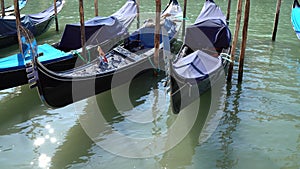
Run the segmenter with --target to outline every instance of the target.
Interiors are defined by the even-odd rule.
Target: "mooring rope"
[[[226,53],[220,53],[221,58],[230,62],[233,62],[232,57],[232,56]]]

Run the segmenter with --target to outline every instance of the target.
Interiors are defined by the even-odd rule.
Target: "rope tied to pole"
[[[233,59],[232,61],[232,56],[226,53],[220,53],[221,58],[230,62],[230,63],[233,62],[235,61]]]

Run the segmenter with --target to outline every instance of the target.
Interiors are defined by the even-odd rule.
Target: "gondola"
[[[67,24],[63,33],[62,37],[60,41],[52,45],[46,44],[38,45],[37,49],[40,56],[39,61],[49,69],[53,71],[61,71],[73,68],[78,57],[79,52],[81,47],[81,43],[80,24]],[[100,30],[98,38],[98,42],[103,42],[111,38],[116,38],[124,36],[126,34],[128,34],[127,29],[133,21],[137,13],[136,4],[134,0],[128,0],[120,9],[108,17],[103,17],[99,16],[91,19],[85,22],[85,27],[86,39],[90,38],[91,35],[97,31]],[[17,86],[27,84],[28,81],[26,73],[26,63],[32,60],[32,55],[28,54],[29,48],[23,50],[23,54],[19,53],[8,57],[0,58],[0,90]],[[23,46],[27,46],[25,43]],[[86,61],[81,61],[84,63]]]
[[[298,1],[299,0],[294,0],[294,2],[292,8],[291,15],[291,19],[292,25],[298,39],[300,39],[300,5]]]
[[[123,40],[121,44],[117,45],[107,52],[103,49],[106,54],[104,56],[99,48],[105,48],[105,44],[93,45],[88,49],[88,54],[100,56],[89,63],[64,72],[56,72],[48,70],[36,57],[33,61],[33,64],[30,69],[32,70],[30,82],[33,86],[37,86],[41,100],[47,105],[54,108],[59,108],[80,100],[87,98],[129,82],[135,77],[150,70],[157,69],[151,65],[155,62],[153,60],[154,50],[154,35],[155,25],[151,19],[148,19],[140,28],[133,32]],[[177,0],[170,0],[170,1],[166,8],[161,15],[161,30],[165,30],[167,34],[159,39],[168,38],[172,41],[176,37],[182,22],[182,10]],[[162,49],[163,45],[161,41],[159,49]]]
[[[198,17],[193,25],[187,27],[184,42],[180,50],[173,61],[170,61],[170,91],[172,108],[174,114],[178,114],[182,109],[186,107],[198,98],[203,93],[208,90],[220,80],[226,69],[230,60],[229,56],[231,39],[231,33],[226,23],[226,19],[220,8],[215,4],[213,0],[206,0],[202,9]]]
[[[5,11],[5,15],[10,15],[14,13],[14,5],[12,5],[10,6],[5,8],[4,11]],[[24,8],[27,2],[27,0],[20,0],[18,1],[19,9],[20,10]],[[0,13],[2,13],[2,10],[0,10]]]
[[[22,26],[28,29],[32,32],[34,36],[38,36],[47,31],[53,22],[55,14],[54,8],[54,4],[47,9],[39,13],[34,14],[30,14],[24,15],[20,18]],[[16,17],[12,15],[10,16],[5,16],[0,18],[0,48],[7,47],[11,45],[16,44],[18,41],[17,37],[16,22]],[[57,0],[56,4],[58,13],[61,11],[64,5],[65,1],[61,0]]]

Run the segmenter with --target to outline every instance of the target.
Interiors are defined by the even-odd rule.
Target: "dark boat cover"
[[[31,14],[21,17],[21,22],[22,26],[30,30],[34,35],[38,33],[35,28],[36,25],[45,21],[54,16],[55,11],[54,10],[54,5],[52,5],[52,6],[45,10],[39,13],[35,14]],[[0,18],[0,26],[1,24],[0,31],[0,36],[7,36],[16,35],[17,32],[16,27],[16,23],[15,18],[11,19],[5,19],[8,17],[3,17],[5,18]],[[63,4],[62,0],[58,0],[56,4],[58,10],[62,8]]]
[[[195,50],[203,48],[213,48],[217,49],[228,48],[230,44],[231,40],[231,34],[229,29],[226,23],[226,18],[219,7],[215,4],[213,0],[206,0],[206,1],[199,15],[194,24],[186,29],[186,31],[185,44],[195,51]]]
[[[141,46],[144,48],[153,48],[154,46],[155,25],[155,23],[153,19],[147,19],[146,21],[145,19],[143,26],[139,29],[132,33],[129,38],[130,42],[134,42],[132,43],[138,42],[140,47]],[[173,16],[174,17],[181,17],[182,11],[177,0],[170,0],[169,4],[162,13],[163,14],[169,14]],[[167,18],[162,22],[159,24],[161,24],[168,35],[170,40],[175,36],[177,32],[176,27],[176,23]],[[162,30],[160,30],[160,44],[162,41]]]
[[[155,28],[154,21],[151,19],[150,19],[146,21],[141,29],[138,30],[132,33],[129,38],[130,41],[135,42],[133,41],[138,41],[142,47],[143,46],[145,48],[153,48],[154,46]],[[165,19],[163,26],[164,28],[167,32],[169,39],[172,39],[175,35],[177,31],[176,30],[176,24],[170,20],[169,19]],[[160,43],[162,43],[162,30],[160,30]]]
[[[96,17],[92,19],[85,22],[85,36],[87,41],[98,29],[104,29],[100,31],[108,31],[104,33],[101,33],[101,37],[99,36],[98,42],[102,42],[115,36],[121,34],[125,34],[123,33],[127,32],[126,26],[127,28],[136,16],[137,12],[136,4],[134,0],[128,0],[120,10],[113,14],[109,17]],[[75,24],[67,24],[66,26],[58,48],[65,51],[73,50],[81,48],[81,38],[80,23]]]
[[[299,40],[300,38],[300,6],[298,0],[294,0],[294,2],[291,14],[291,19],[294,30]]]
[[[173,66],[174,69],[178,75],[187,80],[191,79],[202,80],[206,78],[213,72],[219,68],[222,67],[222,59],[219,57],[214,57],[200,50],[198,50],[185,57],[179,59]]]
[[[129,27],[129,26],[132,22],[136,16],[137,14],[137,7],[135,1],[136,0],[128,0],[123,6],[123,7],[118,10],[118,11],[111,15],[118,19],[125,27]]]

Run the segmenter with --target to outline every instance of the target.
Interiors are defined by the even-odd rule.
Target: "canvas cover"
[[[155,23],[153,19],[147,19],[146,21],[145,19],[143,26],[139,29],[135,31],[130,35],[129,39],[129,43],[131,43],[138,42],[140,46],[141,46],[145,48],[153,48],[154,46],[155,25]],[[177,0],[170,0],[169,5],[163,10],[162,15],[165,14],[170,14],[172,18],[173,17],[182,17],[181,7],[179,5]],[[170,39],[174,38],[177,32],[176,27],[177,27],[176,23],[171,20],[167,18],[162,21],[161,19],[161,25],[167,33],[169,38]],[[160,30],[160,44],[162,41],[162,30]]]
[[[144,26],[134,32],[130,35],[129,40],[132,41],[130,42],[139,41],[140,45],[144,47],[145,48],[153,48],[154,46],[154,42],[155,28],[154,21],[151,19],[144,23]],[[164,24],[162,25],[166,31],[170,40],[175,37],[176,31],[176,24],[170,20],[169,19],[165,19]],[[160,30],[160,43],[162,43],[162,30]]]
[[[204,5],[199,15],[194,24],[194,25],[188,27],[186,30],[185,44],[195,51],[195,50],[203,48],[215,48],[217,49],[228,48],[230,44],[231,40],[231,34],[229,29],[226,23],[226,19],[219,6],[216,5],[213,0],[207,0]]]
[[[104,41],[114,37],[117,35],[123,34],[127,32],[126,28],[130,25],[136,16],[137,12],[136,4],[134,0],[128,0],[123,6],[120,10],[108,17],[96,17],[89,20],[85,22],[85,36],[87,41],[94,33],[100,29],[104,33],[98,34],[99,36],[98,42],[100,43]],[[81,48],[81,39],[80,22],[75,24],[67,24],[66,26],[58,48],[65,51],[73,50]]]
[[[136,16],[137,14],[137,8],[135,0],[128,0],[123,6],[123,7],[118,10],[118,11],[111,15],[118,19],[125,27],[129,27],[132,22]]]
[[[222,67],[222,59],[219,57],[214,57],[202,51],[198,50],[185,57],[181,58],[174,64],[173,65],[174,70],[178,75],[187,80],[191,79],[202,80],[206,78],[213,72],[219,68]]]
[[[52,6],[45,10],[39,13],[35,14],[31,14],[20,17],[22,26],[30,30],[34,35],[38,33],[35,28],[36,25],[45,21],[54,16],[54,5],[52,5]],[[15,18],[11,19],[12,18],[3,17],[5,18],[0,18],[0,36],[6,36],[17,35],[16,24]],[[56,4],[58,12],[62,8],[63,4],[62,0],[58,0]]]
[[[300,38],[300,6],[298,1],[296,0],[294,0],[294,2],[291,14],[291,21],[295,32],[299,40]]]

